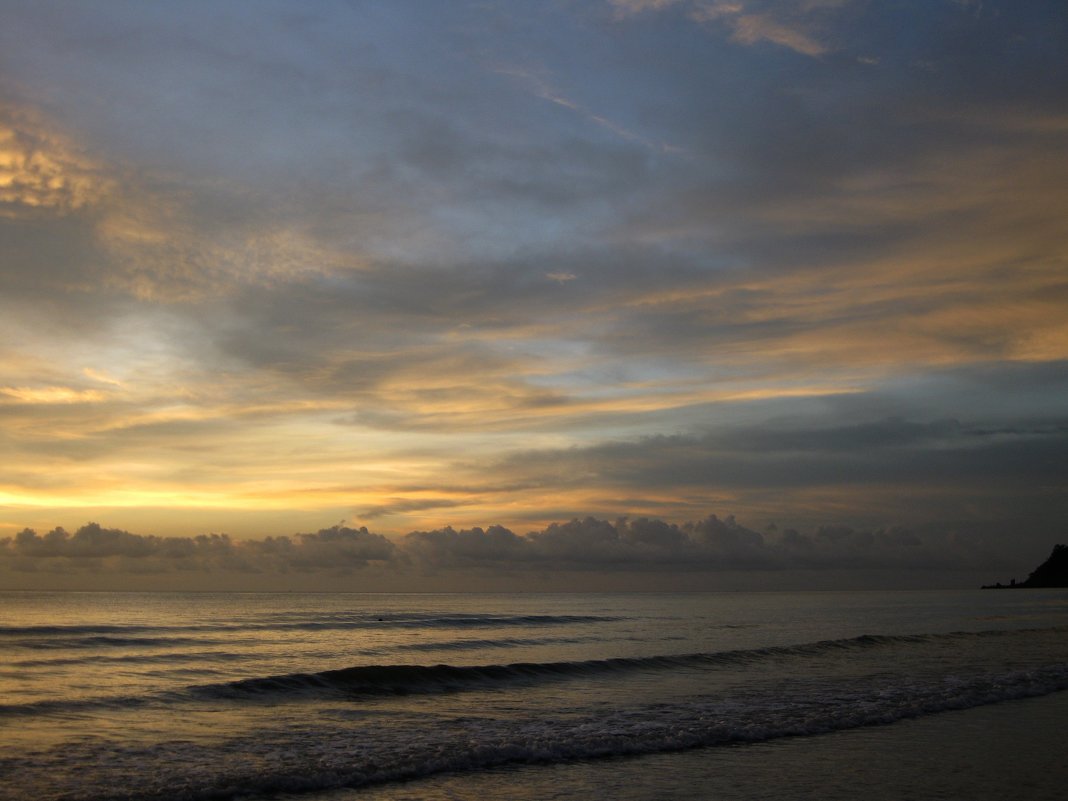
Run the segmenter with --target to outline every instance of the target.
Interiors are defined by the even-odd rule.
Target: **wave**
[[[801,695],[772,691],[738,700],[704,700],[683,704],[640,705],[578,716],[561,716],[552,712],[534,717],[490,720],[481,718],[437,728],[429,718],[407,726],[390,725],[356,730],[318,726],[309,733],[282,728],[257,733],[254,760],[244,740],[207,746],[175,742],[158,744],[153,750],[131,745],[128,752],[110,745],[107,758],[138,766],[138,772],[146,781],[118,796],[106,773],[77,772],[77,786],[57,789],[55,798],[95,801],[103,798],[150,801],[179,797],[192,801],[229,797],[236,786],[243,795],[275,796],[292,792],[319,792],[422,779],[442,773],[485,770],[516,763],[545,764],[676,751],[808,736],[874,725],[1068,690],[1068,665],[1053,665],[1035,669],[975,676],[967,680],[906,680],[844,692],[836,683],[807,687]],[[74,754],[81,764],[95,765],[92,752]],[[34,764],[29,770],[48,771],[48,764]]]
[[[180,646],[224,644],[220,641],[186,637],[160,637],[93,635],[92,636],[60,637],[41,639],[23,639],[4,642],[5,646],[34,650],[55,650],[141,647],[164,648]]]
[[[1018,637],[1030,634],[1063,634],[1068,629],[1063,628],[1010,630],[909,635],[869,635],[799,644],[713,652],[571,661],[472,665],[372,664],[320,671],[249,677],[230,681],[188,686],[182,690],[135,696],[88,698],[0,705],[0,716],[53,714],[94,708],[122,708],[210,700],[281,702],[299,697],[342,698],[351,699],[392,696],[443,694],[468,691],[490,691],[613,674],[694,670],[751,668],[773,660],[818,659],[878,649],[930,645],[954,645],[962,641],[996,637]]]
[[[32,717],[44,715],[56,715],[61,716],[96,710],[121,710],[139,708],[156,703],[156,699],[146,696],[106,696],[102,697],[47,699],[21,703],[0,704],[0,718],[11,717]]]
[[[251,678],[190,688],[194,696],[230,698],[283,696],[297,694],[327,694],[353,697],[444,693],[476,689],[491,689],[615,673],[753,665],[770,659],[793,658],[817,658],[828,654],[974,638],[1010,635],[1014,632],[992,631],[918,635],[871,635],[801,644],[714,652],[553,662],[526,662],[469,666],[404,664],[384,665],[363,665],[311,673],[297,673]]]
[[[989,676],[947,686],[902,686],[895,692],[858,693],[851,696],[817,697],[788,701],[775,697],[752,702],[746,709],[726,708],[718,704],[675,705],[632,709],[580,720],[544,719],[477,732],[476,737],[445,742],[438,738],[402,753],[402,760],[374,759],[315,777],[285,775],[264,777],[264,790],[271,792],[309,788],[309,780],[322,783],[315,789],[352,788],[390,782],[415,780],[446,772],[483,770],[518,763],[552,764],[567,761],[610,758],[769,741],[786,737],[811,736],[872,725],[886,725],[902,720],[1007,701],[1040,696],[1068,689],[1068,667],[1061,665],[1038,670]]]
[[[42,625],[20,626],[0,625],[0,637],[36,635],[44,636],[51,635],[60,635],[107,634],[115,632],[135,632],[153,630],[153,627],[133,625],[105,624],[97,625]]]
[[[219,651],[166,653],[106,655],[95,654],[78,657],[63,657],[47,659],[30,659],[11,662],[10,666],[14,668],[24,668],[55,667],[74,665],[103,664],[162,664],[167,665],[188,662],[205,662],[209,663],[245,661],[263,659],[263,654],[236,653]]]
[[[96,635],[128,637],[140,633],[180,632],[299,631],[398,628],[422,628],[439,629],[550,626],[611,622],[624,619],[612,616],[573,615],[503,615],[489,614],[356,613],[325,617],[317,615],[315,619],[234,621],[230,622],[177,625],[119,624],[0,626],[0,639],[62,637],[68,640]]]
[[[429,642],[406,643],[395,645],[385,650],[396,652],[411,652],[456,651],[517,648],[566,644],[570,645],[594,642],[603,642],[604,638],[600,636],[583,637],[508,638],[452,640]]]

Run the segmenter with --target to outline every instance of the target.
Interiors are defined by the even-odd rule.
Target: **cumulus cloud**
[[[476,527],[457,531],[450,527],[427,531],[410,532],[403,540],[404,549],[417,562],[425,567],[442,568],[465,566],[485,566],[491,564],[519,566],[528,558],[529,541],[500,526],[491,526],[487,529]]]
[[[71,533],[60,527],[41,535],[31,529],[24,529],[13,537],[0,540],[0,556],[15,570],[77,571],[85,569],[121,572],[220,571],[286,573],[291,571],[343,573],[396,559],[396,546],[389,540],[364,528],[353,529],[339,525],[314,532],[252,540],[235,540],[224,534],[210,534],[191,537],[165,537],[137,534],[90,523]]]
[[[28,528],[0,542],[0,569],[23,572],[111,575],[161,573],[183,574],[192,584],[206,575],[258,574],[268,578],[288,575],[352,576],[387,573],[408,587],[417,587],[421,576],[461,579],[468,574],[532,576],[600,573],[645,575],[731,571],[780,572],[786,570],[964,570],[995,567],[1002,563],[989,535],[980,527],[949,530],[898,526],[861,528],[826,523],[806,530],[770,526],[759,532],[730,517],[710,516],[680,524],[650,517],[621,517],[613,521],[594,517],[576,518],[520,535],[501,525],[455,529],[450,526],[390,538],[359,528],[338,525],[315,532],[257,539],[236,539],[218,534],[189,537],[164,537],[136,534],[91,523],[72,533],[58,527],[42,535]]]

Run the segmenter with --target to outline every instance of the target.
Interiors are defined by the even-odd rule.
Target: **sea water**
[[[1068,776],[1062,739],[1068,684],[1068,592],[1039,590],[985,591],[936,592],[493,595],[0,593],[0,799],[325,799],[566,798],[1005,798],[1058,798]]]

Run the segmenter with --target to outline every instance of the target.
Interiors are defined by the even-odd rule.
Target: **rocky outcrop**
[[[1068,545],[1060,544],[1054,546],[1051,556],[1033,571],[1025,582],[1017,583],[1014,578],[1008,585],[999,583],[992,585],[985,585],[982,589],[1049,588],[1068,588]]]

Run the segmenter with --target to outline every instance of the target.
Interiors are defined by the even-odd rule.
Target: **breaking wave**
[[[478,689],[490,689],[614,673],[742,666],[771,659],[794,658],[817,658],[829,654],[1005,635],[1011,633],[993,631],[919,635],[872,635],[802,644],[716,652],[574,661],[496,664],[470,666],[401,664],[391,665],[363,665],[325,671],[250,678],[224,683],[190,688],[195,695],[227,698],[281,696],[299,694],[323,694],[357,696],[429,694]]]
[[[324,791],[419,779],[447,772],[475,771],[512,764],[543,764],[674,751],[822,734],[1068,690],[1068,665],[1057,665],[1031,670],[976,676],[966,680],[912,680],[844,692],[836,686],[813,687],[796,696],[768,693],[746,697],[742,702],[705,699],[685,704],[640,705],[595,715],[503,720],[474,720],[446,729],[428,727],[376,730],[374,738],[346,738],[343,731],[324,727],[303,731],[263,732],[261,749],[272,758],[249,765],[247,759],[232,759],[230,751],[241,753],[242,744],[222,742],[211,747],[189,743],[161,743],[152,754],[137,748],[108,750],[109,759],[142,763],[148,757],[158,768],[149,782],[116,795],[114,787],[96,786],[90,777],[54,797],[75,801],[161,801],[165,798],[198,801],[231,797],[226,788],[241,787],[244,795]],[[187,764],[197,764],[194,774],[183,770]],[[89,761],[92,753],[74,755]]]
[[[927,645],[936,647],[991,637],[1018,637],[1029,634],[1059,635],[1064,629],[968,632],[912,635],[870,635],[800,644],[714,652],[553,662],[524,662],[476,665],[370,664],[329,670],[251,677],[224,682],[196,685],[150,695],[76,698],[0,704],[0,716],[60,714],[95,708],[123,709],[149,705],[156,706],[208,700],[255,701],[271,703],[295,701],[308,697],[349,699],[494,690],[615,674],[746,668],[773,660],[818,659],[884,648],[904,648]],[[129,659],[168,660],[134,656]],[[174,662],[189,661],[176,654]],[[232,655],[219,655],[225,660]]]

